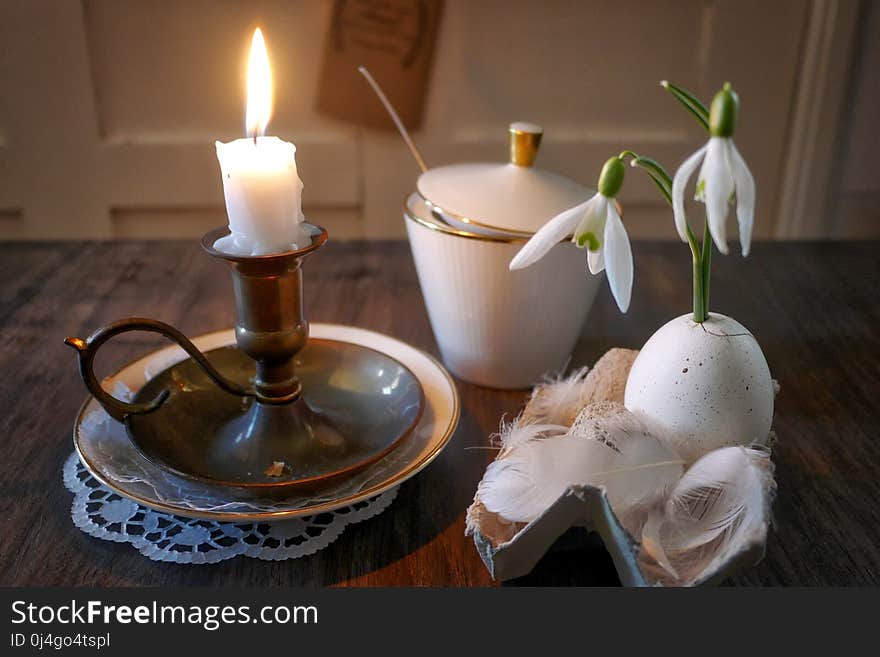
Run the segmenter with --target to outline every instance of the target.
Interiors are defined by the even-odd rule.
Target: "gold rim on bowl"
[[[491,236],[505,239],[508,235],[513,242],[517,238],[523,238],[523,242],[529,240],[535,233],[533,232],[502,228],[490,225],[445,209],[426,198],[419,192],[415,192],[424,204],[429,208],[452,218],[461,223],[470,225],[492,231],[498,234]],[[481,236],[478,232],[473,234]]]
[[[412,194],[411,194],[404,200],[403,207],[403,211],[405,218],[431,230],[453,236],[482,241],[507,244],[516,243],[524,243],[528,241],[529,237],[517,237],[513,236],[509,237],[484,235],[465,231],[455,228],[448,224],[440,224],[422,217],[420,217],[410,210],[408,201]],[[430,202],[425,201],[426,205]]]
[[[404,200],[404,216],[430,229],[465,238],[504,243],[523,243],[528,241],[535,233],[495,227],[444,209],[428,200],[417,191],[409,194]],[[501,235],[488,235],[469,232],[456,228],[448,223],[436,224],[432,221],[415,215],[410,209],[408,201],[413,195],[417,196],[428,208],[432,208],[461,222],[498,233],[508,233],[509,237]],[[622,218],[624,213],[623,207],[618,200],[614,199],[615,207]],[[569,235],[561,241],[570,241],[573,236]]]

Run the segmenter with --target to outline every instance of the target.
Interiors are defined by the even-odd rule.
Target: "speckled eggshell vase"
[[[646,343],[633,364],[625,389],[625,406],[631,411],[644,413],[664,427],[677,438],[675,446],[684,458],[694,457],[710,450],[733,444],[748,444],[766,439],[771,427],[774,405],[774,389],[769,367],[761,349],[752,333],[737,321],[724,315],[713,313],[702,325],[695,322],[690,314],[680,316],[661,327]]]

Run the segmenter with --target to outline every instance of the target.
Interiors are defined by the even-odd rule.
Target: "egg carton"
[[[666,579],[657,568],[648,568],[640,560],[640,546],[624,529],[611,507],[604,490],[593,486],[574,485],[569,487],[557,501],[536,519],[499,544],[483,533],[483,520],[477,520],[471,531],[477,549],[492,578],[496,580],[509,580],[528,574],[562,534],[574,527],[583,527],[598,534],[612,559],[622,585],[629,587],[645,587],[665,584]],[[767,531],[766,525],[763,530],[756,532],[728,559],[708,569],[695,579],[688,582],[688,586],[709,585],[719,583],[740,569],[755,566],[764,556]],[[484,509],[475,513],[486,513]]]
[[[477,551],[494,580],[507,580],[527,575],[559,538],[572,527],[581,527],[598,535],[612,559],[623,586],[634,587],[683,585],[692,586],[717,584],[739,570],[756,565],[764,557],[769,521],[755,528],[738,542],[736,550],[723,559],[706,559],[703,568],[684,581],[676,581],[655,562],[643,555],[640,543],[628,533],[612,508],[604,488],[588,485],[572,485],[548,508],[529,524],[510,522],[485,508],[477,495],[467,514],[467,534],[472,535]],[[588,404],[603,401],[622,403],[627,374],[638,352],[633,350],[611,349],[587,375],[586,368],[561,383],[578,384],[572,409],[579,409]],[[540,385],[522,414],[527,420],[541,393]],[[570,410],[565,421],[570,425],[576,410]],[[772,431],[764,445],[768,450],[774,438]],[[772,496],[772,487],[767,494]]]

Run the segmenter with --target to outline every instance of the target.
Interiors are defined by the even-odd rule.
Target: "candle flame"
[[[248,136],[256,137],[265,134],[266,128],[271,116],[272,106],[272,83],[270,65],[264,39],[260,28],[256,28],[252,40],[249,57],[247,79],[246,131]]]

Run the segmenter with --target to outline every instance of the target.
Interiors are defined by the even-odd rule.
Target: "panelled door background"
[[[338,237],[402,237],[401,199],[414,187],[418,171],[396,133],[362,129],[319,115],[314,106],[332,3],[318,0],[286,1],[4,0],[0,5],[0,238],[26,239],[196,236],[226,221],[213,142],[242,136],[244,59],[250,35],[258,21],[264,28],[273,62],[276,96],[271,132],[297,143],[306,215]],[[592,185],[603,160],[624,148],[645,152],[673,168],[706,137],[657,84],[662,79],[676,80],[706,98],[725,80],[733,82],[744,100],[737,142],[759,181],[757,232],[762,236],[809,234],[797,219],[778,219],[804,198],[789,168],[793,121],[806,92],[802,82],[813,31],[830,30],[818,11],[831,12],[845,37],[858,21],[858,11],[827,0],[736,0],[600,1],[448,0],[444,7],[421,129],[414,134],[430,166],[465,160],[500,161],[506,157],[506,126],[515,119],[543,123],[546,133],[538,164]],[[649,183],[633,172],[623,198],[627,225],[635,236],[674,237],[671,218]],[[364,84],[363,103],[376,102]]]

